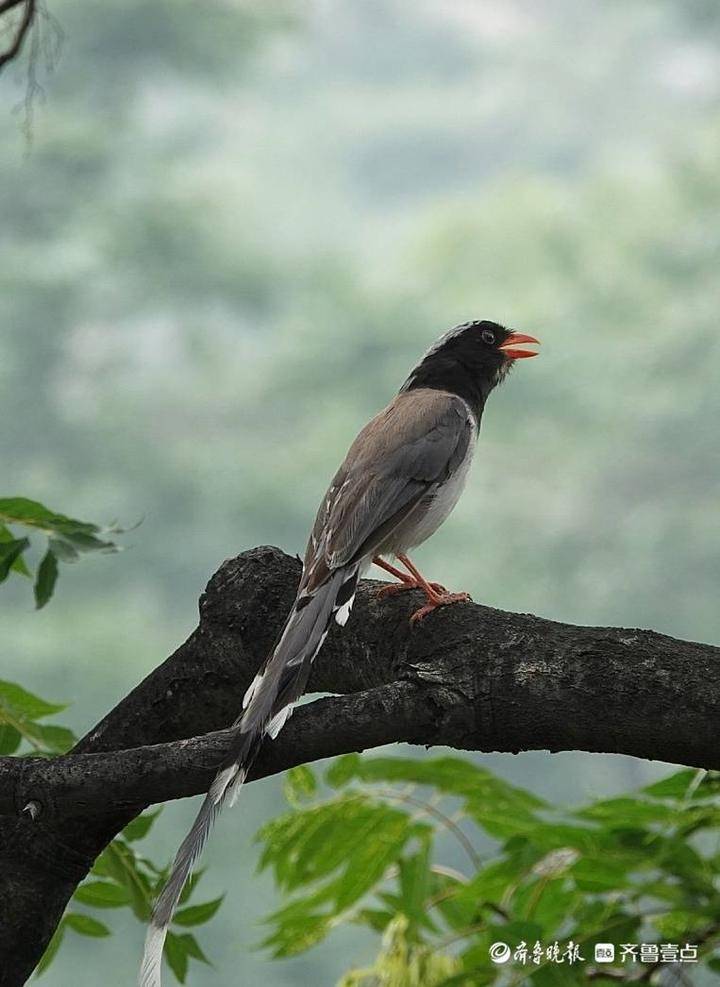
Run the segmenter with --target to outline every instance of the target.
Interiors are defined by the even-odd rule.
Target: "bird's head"
[[[449,330],[437,340],[410,374],[401,390],[409,390],[422,387],[444,390],[459,395],[480,411],[491,390],[503,380],[517,360],[537,356],[537,351],[526,347],[540,344],[535,337],[510,330],[494,322],[483,320],[464,323]]]

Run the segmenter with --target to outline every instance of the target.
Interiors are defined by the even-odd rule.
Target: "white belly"
[[[387,550],[397,553],[404,553],[421,544],[431,536],[449,516],[457,503],[464,489],[472,461],[476,439],[473,437],[464,459],[451,478],[432,495],[424,499],[409,518],[394,531],[388,540]]]

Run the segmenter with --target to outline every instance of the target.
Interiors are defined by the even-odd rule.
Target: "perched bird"
[[[264,738],[276,738],[305,689],[313,660],[320,650],[333,620],[343,626],[348,619],[360,576],[374,562],[400,580],[380,593],[419,587],[427,600],[411,619],[416,624],[438,607],[469,599],[466,593],[449,593],[439,584],[426,581],[406,553],[429,538],[450,514],[463,490],[473,455],[484,406],[493,388],[502,381],[516,360],[538,355],[523,345],[539,343],[534,337],[510,331],[491,321],[472,321],[450,329],[428,350],[389,405],[363,428],[350,448],[321,503],[307,547],[297,596],[274,648],[246,692],[233,743],[212,784],[191,829],[177,852],[169,879],[156,903],[148,933],[140,979],[141,987],[159,987],[163,943],[184,885],[224,802],[232,805]],[[393,555],[407,573],[386,562],[385,555]]]

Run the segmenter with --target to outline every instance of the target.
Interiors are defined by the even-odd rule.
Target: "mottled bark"
[[[310,690],[336,694],[301,706],[275,743],[269,743],[256,764],[253,778],[276,773],[296,764],[398,741],[480,751],[579,750],[613,752],[709,768],[720,768],[715,722],[720,700],[720,648],[677,640],[645,630],[577,627],[466,603],[437,611],[416,627],[408,619],[420,600],[415,591],[381,602],[375,598],[376,583],[365,581],[346,629],[332,629],[314,670]],[[225,563],[213,577],[200,601],[200,623],[187,642],[140,684],[67,755],[53,760],[0,758],[0,987],[24,984],[39,959],[75,887],[110,840],[146,805],[205,791],[228,741],[227,725],[235,718],[244,692],[270,647],[293,599],[300,572],[299,562],[272,548],[258,548]],[[40,809],[35,821],[21,811],[32,800]]]

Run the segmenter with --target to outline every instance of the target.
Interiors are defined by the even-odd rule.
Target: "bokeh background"
[[[720,414],[720,9],[714,0],[415,0],[282,0],[278,2],[105,0],[102,4],[47,0],[65,35],[60,59],[35,107],[30,146],[23,125],[26,68],[17,66],[0,81],[0,489],[90,520],[143,524],[123,539],[123,555],[90,559],[62,574],[56,600],[36,615],[23,580],[4,586],[0,602],[0,674],[56,700],[73,700],[69,722],[82,733],[182,640],[195,624],[197,597],[222,559],[261,542],[301,552],[319,497],[356,430],[387,401],[424,348],[448,325],[476,317],[493,318],[542,338],[542,357],[519,367],[489,404],[473,479],[453,518],[417,556],[434,578],[490,604],[574,622],[647,626],[681,637],[719,643],[718,421]],[[192,984],[330,984],[352,963],[366,963],[377,946],[367,935],[344,931],[305,957],[273,964],[252,947],[263,935],[258,919],[278,901],[266,876],[255,876],[254,830],[283,805],[279,782],[253,784],[239,808],[224,817],[206,855],[205,896],[227,889],[226,903],[201,938],[216,969],[194,968]],[[503,776],[567,803],[625,789],[667,770],[620,756],[537,753],[481,757]],[[144,937],[138,922],[108,913],[118,935],[99,941],[69,937],[43,982],[51,987],[131,984]],[[149,841],[156,857],[169,859],[196,809],[185,803],[168,807]]]

